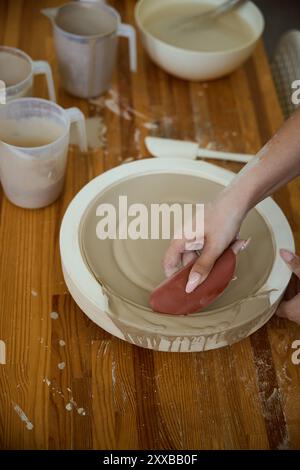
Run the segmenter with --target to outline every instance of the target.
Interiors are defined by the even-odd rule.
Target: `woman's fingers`
[[[287,288],[284,294],[284,296],[283,300],[287,301],[292,299],[294,297],[299,293],[300,293],[300,279],[294,274],[293,273]]]
[[[288,301],[283,301],[279,306],[276,313],[279,317],[286,318],[299,324],[300,324],[300,294],[297,294],[294,298]]]
[[[198,256],[197,255],[194,251],[190,252],[186,252],[182,254],[182,265],[185,266],[191,262],[196,260]]]
[[[184,251],[184,247],[185,243],[184,239],[176,239],[172,240],[165,254],[163,261],[163,266],[165,273],[166,277],[169,277],[173,275],[178,269],[181,263],[181,256]]]
[[[186,293],[190,293],[194,291],[196,287],[202,283],[206,279],[214,264],[220,254],[220,250],[216,249],[215,245],[210,246],[209,244],[205,244],[203,250],[192,267],[186,287]]]
[[[197,239],[199,240],[187,241],[185,243],[185,251],[193,251],[200,250],[203,248],[204,244],[204,240],[202,239]]]
[[[189,277],[186,287],[186,292],[189,293],[193,292],[202,282],[204,282],[211,270],[219,256],[221,255],[223,250],[217,249],[215,245],[210,246],[205,244],[202,252],[192,268]],[[247,240],[237,240],[231,245],[231,249],[237,254],[246,248],[250,242],[250,238]]]
[[[287,290],[286,296],[284,297],[291,300],[286,300],[281,303],[278,308],[276,313],[279,317],[286,318],[299,324],[300,324],[300,293],[298,293],[299,282],[300,276],[300,257],[296,255],[290,251],[285,249],[281,249],[280,252],[282,258],[286,262],[297,278],[297,282],[295,282],[295,278],[292,278]],[[292,291],[295,294],[292,299],[291,296]]]
[[[280,252],[282,259],[286,262],[293,272],[299,279],[300,277],[300,257],[296,255],[290,251],[285,249],[281,249]]]
[[[245,250],[248,246],[251,240],[251,237],[246,240],[237,239],[231,246],[231,248],[236,255],[241,251]]]

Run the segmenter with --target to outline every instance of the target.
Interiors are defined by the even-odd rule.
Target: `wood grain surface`
[[[208,83],[191,83],[173,78],[158,68],[148,59],[139,41],[138,74],[129,73],[127,42],[122,39],[119,46],[117,65],[108,99],[120,100],[121,117],[111,111],[104,99],[91,103],[68,96],[60,86],[51,28],[47,19],[40,14],[40,8],[66,3],[58,0],[0,0],[0,43],[21,48],[33,58],[48,60],[53,68],[59,102],[63,107],[78,106],[88,116],[101,116],[106,127],[104,147],[82,155],[74,145],[70,149],[64,194],[56,203],[42,210],[24,210],[14,206],[0,192],[0,339],[6,343],[6,365],[0,365],[0,448],[8,449],[300,449],[300,366],[292,363],[292,343],[300,338],[300,327],[290,322],[274,317],[266,326],[249,338],[235,345],[220,350],[187,354],[154,352],[133,346],[113,337],[93,324],[76,305],[66,288],[61,271],[58,238],[62,217],[71,199],[91,178],[123,162],[148,156],[142,141],[147,134],[184,139],[197,139],[203,146],[230,151],[255,153],[281,125],[282,118],[263,45],[259,44],[253,56],[244,66],[228,77]],[[274,196],[287,216],[300,249],[300,183],[298,179]],[[133,12],[134,0],[113,1],[125,22],[134,23]],[[34,95],[47,97],[44,79],[37,78]],[[238,172],[242,165],[215,162],[225,168]]]

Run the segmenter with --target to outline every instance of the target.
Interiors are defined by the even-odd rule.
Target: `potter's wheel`
[[[279,208],[269,199],[249,214],[243,225],[241,235],[246,238],[253,237],[249,248],[238,256],[237,279],[232,282],[222,296],[202,312],[185,317],[177,317],[153,313],[148,305],[150,292],[164,279],[161,260],[168,244],[168,240],[99,240],[96,235],[96,225],[100,218],[95,215],[98,204],[109,203],[118,208],[119,195],[127,195],[128,203],[144,203],[205,202],[210,200],[233,178],[231,173],[203,162],[193,162],[150,159],[122,166],[95,179],[78,194],[67,211],[61,230],[61,249],[65,278],[73,297],[92,320],[116,336],[142,346],[161,350],[190,351],[210,349],[230,344],[252,333],[271,317],[289,280],[290,273],[278,257],[278,247],[293,248],[293,239],[288,225]],[[67,240],[74,239],[73,250]],[[77,258],[77,273],[74,263]],[[67,228],[68,219],[72,226]],[[70,262],[74,265],[73,271]]]

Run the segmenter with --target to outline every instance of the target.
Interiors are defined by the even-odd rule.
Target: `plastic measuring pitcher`
[[[80,110],[76,108],[64,109],[51,101],[35,98],[21,98],[10,102],[0,107],[0,175],[3,188],[8,199],[16,205],[26,208],[39,208],[49,205],[58,198],[63,188],[66,166],[71,122],[76,123],[81,151],[87,151],[87,142],[84,116]]]
[[[135,29],[130,25],[122,23],[118,12],[113,8],[100,1],[82,1],[78,2],[72,2],[57,8],[42,9],[42,13],[52,21],[54,38],[62,84],[65,90],[73,95],[84,98],[90,98],[98,96],[109,89],[117,54],[118,36],[129,38],[129,55],[131,71],[136,71],[137,63],[136,38]]]
[[[52,72],[49,64],[45,61],[34,61],[24,52],[15,48],[4,46],[0,46],[0,79],[5,85],[5,101],[7,102],[11,100],[27,96],[32,96],[33,88],[33,79],[35,75],[44,74],[46,79],[49,97],[50,100],[55,102],[56,98]]]

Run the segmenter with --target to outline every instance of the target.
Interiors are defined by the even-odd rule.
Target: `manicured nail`
[[[292,261],[295,257],[294,253],[293,253],[290,251],[285,249],[281,249],[280,252],[281,255],[285,262],[286,261],[288,263],[292,262]]]
[[[247,248],[251,241],[251,237],[249,237],[243,244],[241,248],[241,251],[243,251]]]
[[[190,242],[186,242],[184,247],[185,251],[193,251],[200,250],[202,249],[204,245],[203,241],[192,241]]]
[[[231,248],[236,255],[240,252],[245,250],[248,246],[251,240],[251,238],[246,239],[248,240],[236,240],[231,247]]]
[[[185,293],[190,293],[199,285],[202,275],[196,272],[192,272],[189,277],[189,279],[187,283],[185,291],[187,292]]]

